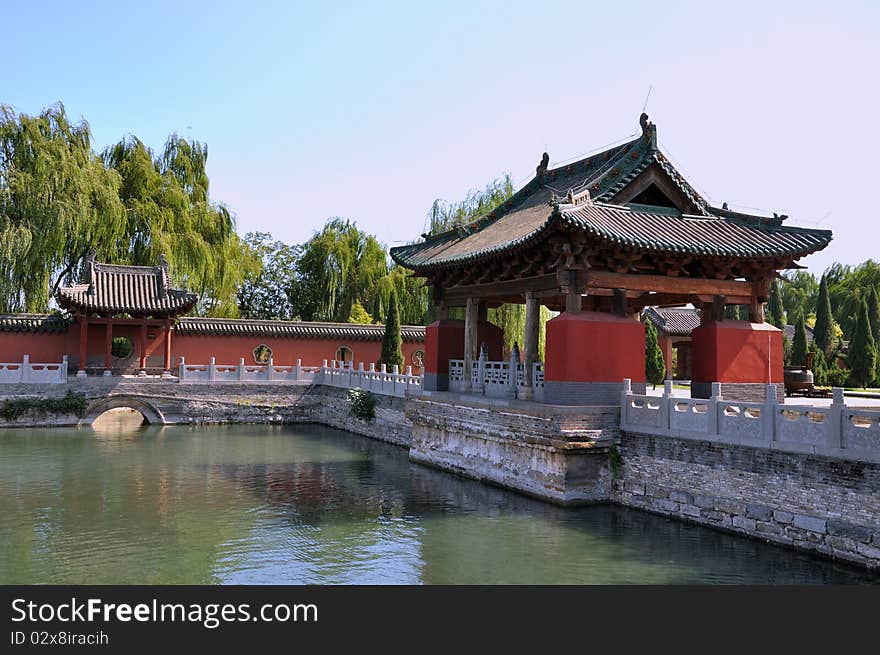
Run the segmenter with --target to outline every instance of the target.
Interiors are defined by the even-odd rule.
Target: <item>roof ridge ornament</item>
[[[647,138],[651,152],[658,150],[657,141],[657,132],[656,125],[650,121],[647,113],[643,112],[641,113],[639,120],[642,131],[642,136]]]
[[[545,175],[549,165],[549,154],[545,151],[539,164],[536,169],[536,178],[540,186],[544,186],[544,181]]]
[[[170,272],[169,265],[164,253],[160,253],[159,258],[159,266],[161,278],[161,282],[159,290],[160,296],[161,297],[165,298],[170,287]]]
[[[88,293],[91,295],[95,295],[96,291],[95,287],[96,277],[95,265],[96,255],[96,251],[93,247],[89,252],[87,256],[85,270],[84,272],[89,284]]]

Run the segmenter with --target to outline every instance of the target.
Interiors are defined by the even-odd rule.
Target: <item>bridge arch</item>
[[[148,401],[139,397],[121,394],[99,399],[89,404],[85,415],[79,422],[79,426],[91,426],[97,418],[107,411],[116,408],[130,408],[136,410],[143,416],[146,423],[153,425],[165,425],[167,422],[162,412]]]

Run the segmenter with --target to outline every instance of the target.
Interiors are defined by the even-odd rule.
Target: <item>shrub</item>
[[[60,398],[22,398],[8,399],[0,404],[0,418],[8,421],[12,421],[29,413],[33,415],[43,415],[51,413],[58,414],[73,414],[81,418],[85,416],[87,405],[85,395],[68,390],[67,394]]]
[[[129,357],[133,350],[132,342],[126,337],[120,336],[112,338],[111,352],[112,356],[118,358],[123,359]]]
[[[369,422],[375,419],[375,408],[377,400],[374,394],[369,391],[357,388],[349,391],[348,398],[350,406],[350,414],[356,419]]]

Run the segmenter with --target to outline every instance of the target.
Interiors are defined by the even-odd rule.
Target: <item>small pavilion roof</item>
[[[159,266],[134,266],[99,263],[91,259],[87,262],[85,280],[80,284],[59,289],[56,296],[59,305],[75,313],[95,313],[107,316],[126,314],[137,317],[174,317],[190,311],[198,302],[198,295],[171,287],[167,263],[162,256]]]
[[[646,307],[644,316],[652,322],[659,331],[671,336],[689,336],[694,329],[700,325],[700,313],[695,309],[683,307],[671,308]]]
[[[597,240],[649,250],[690,255],[738,257],[788,257],[793,260],[825,247],[832,239],[831,231],[782,226],[783,216],[766,217],[739,213],[711,206],[684,178],[658,149],[655,126],[643,115],[641,137],[576,162],[548,170],[546,152],[535,177],[508,200],[489,213],[468,225],[458,227],[437,235],[427,236],[419,243],[391,248],[391,256],[398,263],[416,271],[425,271],[470,263],[503,255],[541,237],[557,224],[566,223],[589,234]],[[610,204],[629,184],[652,166],[681,199],[687,210],[634,204]]]

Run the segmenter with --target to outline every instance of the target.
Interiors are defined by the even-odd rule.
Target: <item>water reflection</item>
[[[0,583],[685,583],[718,582],[774,583],[874,581],[868,573],[755,542],[617,507],[563,509],[410,463],[405,450],[318,426],[149,427],[119,423],[99,430],[0,430]]]

